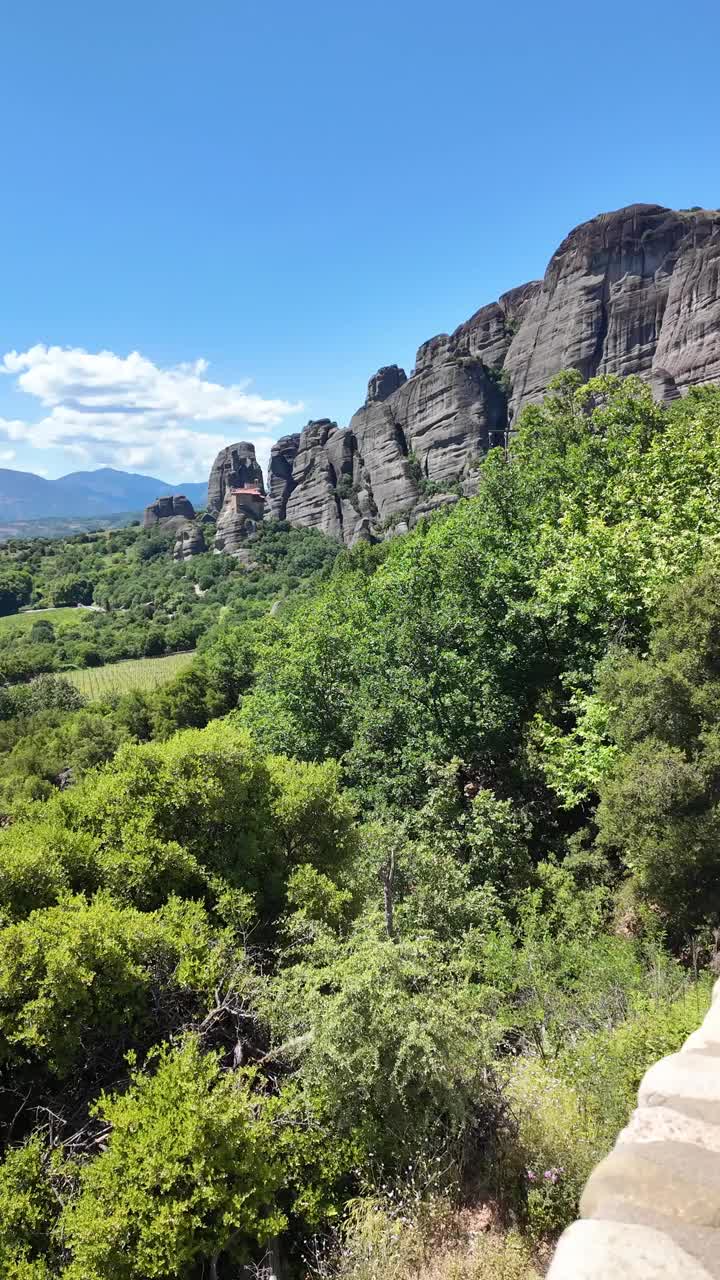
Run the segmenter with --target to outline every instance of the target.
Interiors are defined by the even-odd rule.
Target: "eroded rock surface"
[[[160,523],[170,520],[194,520],[195,514],[193,505],[184,494],[159,497],[145,508],[143,519],[143,528],[151,528]]]
[[[199,523],[185,521],[177,528],[176,539],[173,550],[173,557],[177,560],[186,560],[203,553],[207,550],[203,529]]]
[[[513,289],[479,310],[452,333],[437,335],[420,345],[410,378],[398,365],[383,366],[369,381],[366,400],[344,431],[328,418],[309,422],[301,433],[284,437],[273,447],[268,478],[268,511],[301,527],[314,527],[351,545],[360,539],[376,540],[406,529],[437,506],[477,492],[479,459],[493,446],[504,444],[523,407],[543,397],[550,380],[564,368],[575,367],[587,378],[601,373],[637,374],[649,382],[657,399],[668,401],[705,381],[720,381],[720,212],[697,209],[677,212],[657,205],[639,204],[591,219],[570,233],[552,257],[544,277]],[[220,511],[227,487],[262,484],[252,445],[242,444],[221,452],[210,477],[210,507]]]
[[[342,537],[341,499],[338,494],[338,485],[348,459],[352,470],[352,443],[350,439],[343,440],[349,433],[339,431],[337,424],[327,418],[309,422],[300,435],[296,454],[293,463],[291,480],[285,507],[285,518],[292,524],[315,527],[331,536]],[[341,437],[338,451],[333,448],[337,436]]]
[[[254,444],[247,442],[241,442],[225,447],[217,456],[211,470],[208,485],[208,510],[217,513],[221,511],[228,488],[254,487],[265,493],[262,470],[256,458]]]
[[[604,373],[641,375],[667,398],[720,375],[720,213],[713,211],[673,211],[657,205],[636,205],[597,217],[572,231],[552,257],[541,286],[530,302],[503,364],[511,390],[510,407],[511,418],[527,403],[541,398],[551,377],[563,368],[576,367],[585,378]]]
[[[366,403],[385,400],[407,381],[405,371],[396,365],[382,367],[369,381],[367,398]]]
[[[271,516],[276,519],[285,519],[287,502],[294,487],[293,476],[293,469],[300,445],[300,433],[295,433],[279,439],[272,447],[268,473],[268,506]]]
[[[245,544],[256,532],[258,526],[264,517],[266,504],[265,493],[255,486],[239,486],[226,488],[222,509],[217,520],[214,547],[215,551],[238,556],[241,552],[245,552]]]

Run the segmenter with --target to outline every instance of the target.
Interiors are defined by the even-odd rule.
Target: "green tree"
[[[312,1097],[321,1099],[329,1122],[339,1135],[358,1134],[366,1152],[373,1151],[387,1164],[400,1163],[438,1128],[458,1140],[477,1106],[484,1097],[483,1073],[492,1040],[492,1027],[483,1015],[479,992],[456,975],[440,948],[428,938],[394,941],[384,936],[376,915],[360,923],[343,944],[326,932],[308,944],[301,961],[279,974],[269,987],[263,1010],[290,1061],[297,1060],[300,1079]]]
[[[192,1280],[204,1273],[216,1280],[225,1259],[238,1264],[246,1260],[253,1245],[266,1240],[284,1226],[285,1218],[273,1205],[284,1176],[276,1136],[262,1097],[251,1092],[252,1077],[244,1073],[222,1073],[215,1055],[201,1053],[197,1040],[189,1038],[179,1050],[161,1049],[148,1072],[134,1071],[128,1092],[101,1097],[95,1110],[112,1129],[106,1151],[81,1171],[79,1194],[63,1216],[63,1231],[73,1259],[66,1271],[67,1280]]]
[[[92,603],[94,585],[92,581],[84,577],[68,575],[53,582],[52,597],[55,607],[73,607],[81,604],[88,605]]]
[[[59,1274],[60,1250],[54,1232],[58,1208],[47,1166],[48,1162],[41,1140],[37,1135],[23,1146],[9,1149],[0,1168],[0,1267],[6,1280],[52,1280]]]
[[[599,690],[609,708],[609,731],[618,746],[613,766],[600,787],[601,803],[597,814],[602,848],[620,855],[641,897],[659,906],[675,937],[697,928],[704,920],[716,924],[720,918],[719,860],[720,830],[720,575],[714,563],[671,592],[662,606],[646,658],[621,653],[604,670]]]
[[[135,1038],[162,1034],[184,1008],[201,1007],[216,976],[209,959],[210,938],[203,910],[199,904],[173,902],[153,916],[119,906],[102,894],[89,903],[81,896],[34,912],[24,920],[0,930],[0,1058],[13,1069],[29,1059],[61,1079],[78,1070],[93,1074],[102,1058],[114,1062]]]
[[[204,729],[188,729],[163,742],[123,745],[110,765],[57,801],[69,825],[95,834],[105,850],[137,849],[144,842],[156,852],[160,845],[184,848],[196,866],[260,895],[280,892],[281,865],[273,856],[274,845],[269,810],[269,782],[265,763],[246,734],[227,723],[217,722]]]
[[[326,761],[321,764],[309,764],[282,756],[270,756],[266,760],[272,791],[270,807],[273,830],[282,848],[288,866],[308,863],[320,870],[340,871],[346,865],[356,846],[356,839],[353,825],[354,809],[350,796],[342,790],[340,766],[334,761]]]
[[[12,564],[5,563],[0,568],[0,615],[16,614],[21,606],[29,603],[31,597],[33,585],[32,579],[28,571]]]

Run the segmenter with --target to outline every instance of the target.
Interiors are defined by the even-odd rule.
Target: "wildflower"
[[[534,1182],[537,1180],[537,1176],[534,1171],[530,1169],[526,1169],[526,1175],[529,1182]]]

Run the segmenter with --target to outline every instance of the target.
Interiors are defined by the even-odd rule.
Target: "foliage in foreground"
[[[81,1171],[77,1198],[63,1217],[59,1228],[73,1257],[66,1280],[102,1280],[109,1276],[130,1280],[188,1274],[197,1260],[209,1259],[212,1272],[221,1256],[243,1260],[250,1242],[262,1242],[285,1225],[284,1216],[272,1206],[283,1177],[272,1121],[260,1098],[253,1096],[247,1075],[223,1073],[214,1054],[201,1054],[196,1041],[190,1040],[177,1053],[159,1052],[152,1074],[134,1075],[129,1092],[113,1098],[102,1095],[95,1109],[111,1131],[106,1150]]]
[[[339,1238],[316,1259],[312,1274],[323,1280],[404,1280],[538,1280],[541,1272],[536,1266],[532,1248],[517,1230],[503,1232],[492,1228],[488,1218],[460,1213],[450,1199],[442,1195],[429,1196],[420,1201],[399,1189],[398,1193],[359,1199],[352,1205],[345,1228]]]
[[[341,554],[313,594],[296,594],[277,617],[226,616],[210,629],[192,666],[155,693],[132,693],[89,707],[57,673],[1,692],[2,797],[9,818],[0,833],[0,1263],[12,1280],[225,1280],[270,1254],[296,1276],[313,1269],[340,1279],[516,1280],[574,1214],[582,1181],[622,1126],[645,1068],[678,1046],[702,1016],[708,983],[697,971],[717,958],[720,585],[718,578],[720,393],[701,389],[665,411],[634,381],[597,380],[583,388],[572,374],[524,418],[511,460],[495,450],[480,467],[480,495],[398,540]],[[107,589],[123,600],[123,559],[161,557],[134,536],[121,545]],[[479,1201],[494,1205],[498,1230],[468,1234],[458,1225]],[[432,1170],[410,1204],[411,1169]],[[267,556],[286,554],[281,531],[271,532]]]

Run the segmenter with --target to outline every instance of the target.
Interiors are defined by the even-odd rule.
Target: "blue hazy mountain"
[[[54,480],[48,480],[32,473],[0,468],[0,521],[7,522],[52,517],[89,517],[139,511],[156,498],[170,493],[184,493],[197,508],[206,502],[207,482],[187,482],[172,484],[157,478],[104,467],[97,470],[73,472]]]

